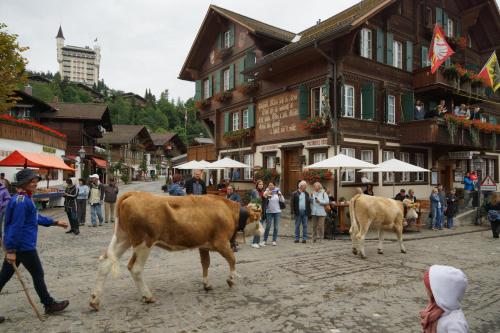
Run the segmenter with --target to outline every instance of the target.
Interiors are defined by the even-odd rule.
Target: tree
[[[25,68],[28,61],[22,56],[22,52],[26,51],[29,48],[20,46],[17,41],[18,36],[14,34],[10,34],[4,30],[7,26],[0,22],[0,112],[9,110],[16,104],[17,99],[14,95],[14,91],[24,84],[27,80],[25,73]]]
[[[142,179],[145,179],[147,174],[148,169],[147,164],[147,158],[146,154],[143,154],[143,158],[139,167],[139,168],[141,171],[144,178]]]

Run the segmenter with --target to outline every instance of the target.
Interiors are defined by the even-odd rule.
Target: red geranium
[[[21,119],[19,119],[15,118],[8,114],[2,114],[4,115],[0,115],[0,121],[3,120],[3,121],[18,124],[24,125],[24,126],[41,130],[47,133],[63,139],[66,139],[66,135],[49,127],[43,125],[37,122]]]

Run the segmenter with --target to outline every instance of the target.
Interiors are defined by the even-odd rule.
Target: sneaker
[[[295,240],[294,243],[299,243],[299,240]]]
[[[50,314],[60,312],[64,310],[69,304],[69,302],[68,300],[64,300],[59,302],[55,301],[51,304],[47,306],[45,306],[45,312],[46,314]]]
[[[306,241],[305,239],[301,241],[303,242],[301,243],[304,243],[305,245]]]
[[[273,241],[272,244],[273,246],[277,246],[277,242],[275,241]]]
[[[254,244],[251,244],[251,247],[258,249],[260,248],[260,245],[256,243],[252,243]]]
[[[260,247],[265,247],[266,246],[266,242],[264,241],[263,241],[259,243]]]

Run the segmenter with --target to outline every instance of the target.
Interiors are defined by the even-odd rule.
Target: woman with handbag
[[[264,196],[267,200],[266,215],[266,223],[264,237],[263,241],[260,244],[260,246],[265,246],[267,242],[269,235],[271,224],[273,224],[273,238],[272,245],[275,246],[277,245],[277,240],[279,228],[279,224],[281,215],[281,210],[285,208],[285,202],[284,197],[279,189],[275,185],[273,182],[270,182],[267,189],[264,194]]]
[[[490,196],[489,202],[485,205],[486,210],[488,213],[488,220],[490,221],[493,238],[497,239],[499,238],[500,228],[500,196],[498,193],[494,193],[494,194]]]
[[[310,195],[311,207],[311,212],[313,227],[313,242],[314,244],[317,240],[321,241],[324,237],[324,222],[327,215],[327,210],[330,211],[331,209],[328,195],[324,190],[322,184],[318,182],[313,184],[313,188],[314,192]]]

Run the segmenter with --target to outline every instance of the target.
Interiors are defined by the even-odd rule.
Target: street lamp
[[[80,177],[83,178],[84,178],[83,173],[83,164],[84,166],[83,159],[85,158],[86,154],[86,152],[83,146],[81,146],[80,151],[79,149],[78,154],[80,158],[80,173],[81,171]]]

